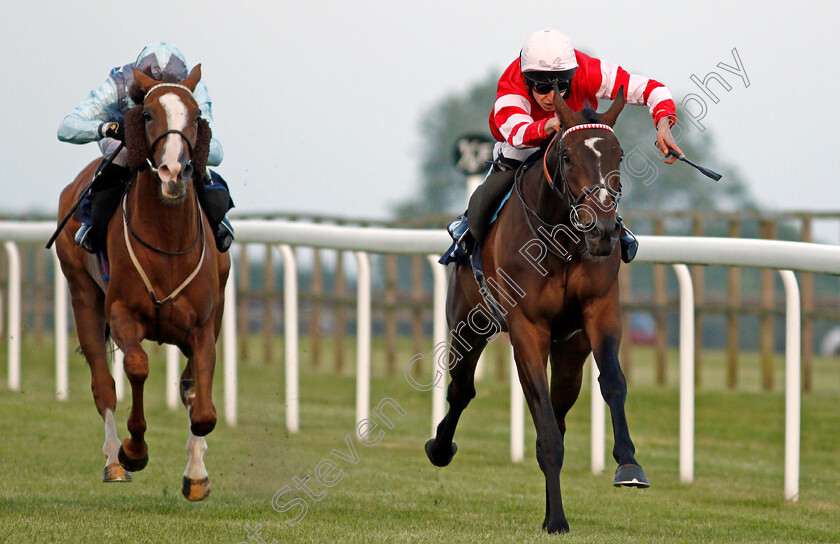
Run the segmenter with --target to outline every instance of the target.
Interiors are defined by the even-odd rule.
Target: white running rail
[[[693,295],[688,265],[707,265],[772,268],[780,271],[786,293],[786,383],[785,500],[798,500],[800,425],[800,320],[799,293],[794,271],[840,275],[840,247],[805,243],[747,239],[639,236],[640,248],[635,261],[673,265],[680,284],[680,480],[685,483],[693,482],[694,393],[693,374],[694,359]],[[285,271],[287,327],[286,373],[287,381],[287,427],[291,433],[298,431],[298,387],[296,267],[293,250],[295,246],[354,251],[359,269],[358,288],[357,398],[356,415],[358,421],[368,417],[370,389],[370,284],[369,253],[426,254],[434,272],[434,337],[436,344],[446,337],[445,310],[446,276],[435,258],[448,246],[449,238],[443,230],[392,229],[319,225],[286,221],[245,220],[234,222],[238,242],[278,244],[284,257]],[[0,234],[9,262],[8,311],[8,385],[11,390],[20,390],[20,264],[17,242],[45,242],[56,226],[51,222],[0,222]],[[236,423],[235,289],[232,275],[226,290],[226,310],[223,325],[224,355],[225,420],[232,425]],[[67,319],[56,316],[56,390],[59,401],[67,398]],[[592,397],[592,470],[599,473],[604,467],[604,404]],[[511,453],[514,462],[523,459],[524,421],[520,394],[512,386]],[[445,411],[444,380],[440,380],[433,393],[433,429]],[[56,279],[56,309],[66,309],[66,290]],[[175,399],[175,373],[168,371],[168,405]],[[597,389],[597,374],[592,372],[593,391]],[[518,382],[512,372],[512,385]]]

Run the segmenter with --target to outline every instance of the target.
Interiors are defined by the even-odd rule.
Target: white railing
[[[798,499],[800,376],[800,324],[798,288],[793,270],[840,275],[840,247],[792,242],[718,238],[639,236],[640,249],[635,261],[673,265],[680,287],[680,480],[685,483],[693,482],[694,393],[693,372],[694,359],[693,292],[687,264],[772,268],[779,269],[786,292],[786,386],[785,499]],[[285,269],[286,355],[286,424],[290,433],[299,430],[297,294],[296,283],[297,270],[293,246],[354,251],[358,265],[357,417],[357,422],[368,417],[370,389],[370,286],[369,253],[426,254],[432,267],[434,282],[434,346],[447,340],[445,317],[446,276],[435,260],[450,242],[445,231],[346,227],[278,221],[234,221],[238,242],[277,244],[283,256]],[[0,235],[9,258],[8,330],[9,340],[9,389],[20,390],[20,267],[16,242],[44,242],[54,229],[54,223],[28,223],[0,222]],[[223,323],[225,418],[230,425],[236,424],[235,283],[231,275],[226,290],[226,311]],[[522,461],[524,449],[524,409],[517,373],[512,365],[511,378],[511,456],[514,461]],[[592,394],[592,470],[598,472],[604,469],[604,402]],[[67,320],[56,315],[56,354],[57,398],[67,399]],[[177,405],[177,349],[171,347],[167,359],[167,404]],[[445,412],[444,380],[440,380],[432,394],[432,426],[436,425]],[[66,311],[66,289],[63,281],[56,279],[56,309]],[[598,389],[595,365],[591,364],[593,393]],[[118,392],[122,396],[122,376],[115,376],[119,383]],[[433,366],[433,377],[441,372]]]

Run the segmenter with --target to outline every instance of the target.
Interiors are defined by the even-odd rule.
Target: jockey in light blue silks
[[[79,144],[97,141],[104,156],[109,158],[124,138],[124,113],[136,105],[130,97],[129,90],[134,81],[131,67],[134,66],[157,80],[175,82],[185,80],[189,72],[184,56],[175,46],[164,42],[148,44],[141,52],[134,63],[112,69],[107,80],[74,108],[61,122],[57,134],[59,140]],[[209,217],[213,216],[202,194],[213,194],[218,203],[220,191],[227,195],[226,208],[219,214],[223,217],[218,224],[211,224],[219,251],[227,251],[233,240],[233,230],[224,214],[233,206],[226,183],[215,173],[207,169],[204,191],[197,191],[202,204]],[[108,165],[104,159],[90,193],[117,186],[127,181],[130,173],[127,164],[127,153],[124,147]],[[218,166],[223,158],[222,146],[216,137],[211,109],[211,101],[204,81],[199,81],[193,93],[203,118],[208,122],[213,133],[207,162],[208,166]],[[92,224],[91,203],[88,193],[82,203],[77,217],[82,223],[75,237],[76,243],[89,252],[96,252],[94,237],[89,235]]]

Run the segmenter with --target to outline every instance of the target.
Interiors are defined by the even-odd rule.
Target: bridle
[[[569,202],[570,210],[570,221],[577,230],[586,231],[590,226],[580,221],[580,214],[581,202],[589,195],[603,189],[607,191],[613,199],[614,206],[617,207],[621,198],[621,188],[615,190],[607,183],[597,183],[584,187],[579,195],[575,197],[570,187],[562,167],[563,162],[561,154],[559,153],[553,176],[549,172],[547,164],[547,158],[553,145],[560,135],[558,146],[562,144],[563,139],[568,135],[579,130],[590,129],[597,129],[606,130],[614,134],[613,128],[608,125],[599,123],[590,123],[573,126],[566,130],[562,134],[556,133],[549,144],[543,157],[543,172],[552,189],[561,199]],[[559,177],[561,183],[559,191],[554,180]]]
[[[185,250],[172,252],[166,251],[155,247],[142,239],[132,228],[127,208],[127,202],[129,193],[134,180],[127,184],[121,203],[124,239],[130,259],[144,284],[152,301],[155,311],[155,326],[159,336],[159,313],[162,306],[176,297],[198,274],[204,262],[206,250],[204,231],[203,211],[196,193],[195,203],[198,210],[197,217],[197,230],[196,237],[190,246]],[[165,298],[159,299],[148,277],[136,256],[129,238],[129,233],[145,247],[156,253],[171,256],[180,256],[191,252],[196,246],[199,240],[202,240],[200,257],[196,266],[186,279]],[[188,146],[191,160],[193,147],[189,139],[182,131],[175,129],[170,129],[157,136],[149,146],[150,156],[159,141],[166,136],[173,133],[181,136]],[[158,87],[167,86],[177,87],[191,92],[188,88],[182,85],[167,83],[162,83],[152,87],[146,94],[144,98],[144,103],[152,91]],[[146,158],[152,173],[157,177],[157,169],[153,164],[150,157]]]
[[[558,137],[560,142],[570,133],[585,129],[604,129],[614,134],[613,128],[608,125],[597,123],[589,123],[571,127],[562,133],[555,134],[548,146],[543,156],[543,172],[553,192],[563,201],[568,202],[570,207],[569,218],[572,227],[581,232],[591,229],[591,224],[584,224],[580,219],[581,202],[589,195],[601,189],[606,189],[613,198],[616,208],[621,196],[621,190],[615,190],[605,183],[598,183],[586,187],[575,197],[570,187],[562,168],[562,158],[558,156],[553,177],[548,168],[547,158]],[[521,168],[514,183],[515,190],[525,212],[526,223],[534,236],[538,238],[543,238],[534,227],[530,218],[534,217],[550,233],[556,226],[541,219],[538,213],[526,204],[521,187],[521,182],[524,177],[525,168]],[[553,243],[545,244],[548,251],[566,262],[571,261],[574,248],[580,243],[579,238],[567,254],[561,254],[553,248]],[[561,182],[559,190],[554,180],[559,178]]]
[[[192,166],[193,148],[193,144],[183,131],[176,129],[170,129],[160,133],[150,144],[147,136],[147,144],[149,151],[149,155],[146,159],[147,164],[154,175],[159,178],[158,168],[152,160],[152,156],[157,145],[161,140],[170,134],[176,134],[180,136],[187,145],[190,157],[188,165]],[[155,90],[162,87],[172,87],[181,89],[187,91],[192,97],[192,91],[187,87],[183,85],[172,83],[160,83],[150,88],[144,96],[143,105],[151,93]]]

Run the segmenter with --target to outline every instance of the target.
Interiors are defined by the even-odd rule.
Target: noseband
[[[178,134],[184,141],[188,148],[190,159],[187,164],[192,164],[193,148],[193,144],[183,131],[175,129],[169,129],[158,135],[151,143],[147,142],[150,156],[146,160],[152,173],[158,177],[158,169],[152,160],[151,156],[160,140],[171,134]],[[145,104],[146,100],[153,91],[161,87],[173,87],[185,90],[192,96],[192,91],[187,87],[183,85],[171,83],[160,83],[149,89],[144,97],[143,103]]]
[[[608,183],[598,183],[584,187],[579,195],[574,196],[562,168],[562,157],[558,157],[553,176],[549,172],[547,165],[547,158],[552,147],[557,139],[556,133],[543,156],[543,168],[544,174],[549,184],[558,197],[569,202],[570,208],[570,219],[574,227],[581,231],[586,230],[587,225],[581,222],[580,217],[581,202],[589,195],[604,188],[612,197],[616,207],[617,207],[621,197],[621,191],[612,189]],[[566,136],[573,132],[585,129],[602,129],[614,134],[613,128],[608,125],[596,123],[591,123],[574,126],[563,132],[559,139],[560,145]],[[562,181],[558,192],[557,184],[553,180],[558,178]]]

